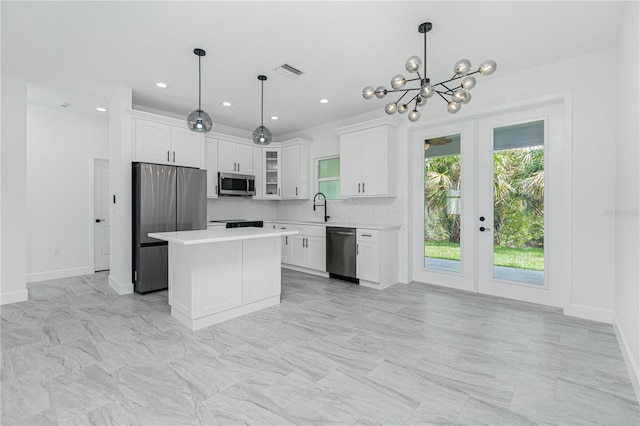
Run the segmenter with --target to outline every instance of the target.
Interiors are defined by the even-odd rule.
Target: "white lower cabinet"
[[[299,231],[300,234],[289,236],[287,240],[283,240],[282,255],[282,262],[285,267],[293,267],[312,272],[314,271],[322,273],[321,275],[326,276],[326,239],[324,226],[291,226],[280,223],[280,229],[291,229]]]
[[[360,285],[373,288],[382,289],[394,284],[398,282],[398,233],[396,229],[382,230],[363,229],[357,228],[356,263],[356,275],[360,282]]]

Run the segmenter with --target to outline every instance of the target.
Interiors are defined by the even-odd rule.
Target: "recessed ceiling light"
[[[106,109],[102,107],[99,107],[95,109],[100,112],[104,112],[108,111]]]
[[[269,117],[273,120],[277,120],[280,118],[276,116],[274,116]]]
[[[322,99],[321,98],[319,102],[323,104],[325,104],[329,102],[328,99],[323,99],[325,98]]]
[[[229,103],[231,102],[226,101],[222,102],[222,105],[226,107],[229,107],[233,104]]]
[[[160,88],[166,88],[169,86],[166,84],[161,82],[157,82],[159,83],[156,83],[156,86]]]

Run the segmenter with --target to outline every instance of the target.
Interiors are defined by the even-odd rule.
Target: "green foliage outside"
[[[532,252],[532,248],[538,249],[542,254],[544,245],[544,151],[542,147],[531,147],[496,151],[494,155],[494,218],[493,229],[496,265],[508,266],[513,260],[496,261],[502,254],[509,253],[509,259]],[[429,246],[438,247],[439,243],[452,243],[459,260],[460,226],[460,214],[451,214],[452,206],[451,190],[461,190],[460,155],[425,158],[425,251]],[[541,253],[538,262],[522,261],[532,267],[516,266],[521,268],[543,270],[543,257]],[[428,257],[443,258],[444,254],[435,251]],[[449,213],[447,208],[449,202]]]
[[[544,271],[544,251],[542,248],[528,247],[518,247],[494,246],[494,265],[540,271]],[[455,260],[460,260],[460,249],[459,244],[448,242],[437,242],[431,241],[425,243],[425,257],[440,259]]]

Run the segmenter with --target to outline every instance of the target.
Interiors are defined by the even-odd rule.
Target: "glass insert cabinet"
[[[274,148],[272,149],[266,149],[263,151],[264,171],[264,187],[263,194],[264,198],[279,198],[281,195],[281,148]]]

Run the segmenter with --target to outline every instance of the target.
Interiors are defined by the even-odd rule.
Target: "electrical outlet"
[[[54,247],[53,252],[54,256],[60,256],[61,254],[61,249],[57,247]]]

